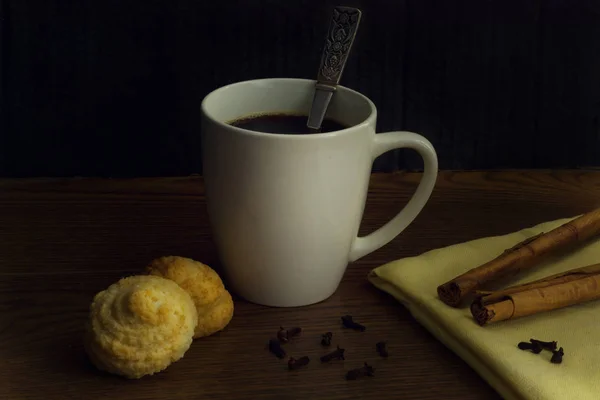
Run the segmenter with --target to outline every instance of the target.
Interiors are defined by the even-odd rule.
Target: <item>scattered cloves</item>
[[[308,364],[310,360],[309,357],[305,356],[298,359],[293,358],[295,357],[290,357],[290,358],[288,362],[288,366],[289,370],[293,370],[298,369]]]
[[[370,366],[365,362],[363,367],[351,370],[347,372],[346,377],[347,380],[355,380],[362,376],[374,376],[375,369],[371,366]]]
[[[539,354],[543,349],[541,345],[537,343],[525,342],[521,342],[519,343],[518,344],[518,348],[522,350],[530,350],[535,354]]]
[[[562,359],[564,354],[563,348],[561,347],[560,346],[559,350],[554,350],[550,362],[555,364],[559,364],[562,363]]]
[[[269,342],[269,351],[275,355],[280,359],[285,357],[286,353],[282,348],[279,340],[275,339],[271,339]]]
[[[343,325],[344,326],[348,328],[356,330],[361,331],[361,332],[366,330],[366,327],[354,321],[353,322],[353,317],[349,315],[344,315],[346,316],[341,317]]]
[[[384,357],[388,357],[388,353],[386,345],[386,343],[382,341],[383,342],[378,342],[376,345],[376,349],[380,356]]]
[[[329,346],[331,345],[332,335],[333,335],[332,332],[328,332],[322,335],[322,337],[321,344],[324,346]]]
[[[321,362],[328,362],[334,359],[338,359],[343,360],[345,359],[344,355],[345,349],[339,347],[339,345],[338,345],[336,350],[330,353],[325,355],[320,358]]]
[[[534,339],[530,339],[530,342],[536,344],[537,344],[543,348],[544,349],[548,350],[553,351],[557,350],[557,343],[558,342],[554,341],[547,342]]]

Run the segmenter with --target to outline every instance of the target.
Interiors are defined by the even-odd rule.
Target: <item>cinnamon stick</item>
[[[526,240],[507,250],[492,260],[452,279],[437,288],[439,298],[445,303],[454,307],[460,306],[467,296],[471,295],[485,284],[501,278],[516,274],[523,270],[529,269],[538,264],[541,258],[549,254],[555,253],[582,242],[600,233],[600,208],[576,218],[546,233],[542,233]]]
[[[475,300],[471,305],[471,312],[474,319],[481,326],[492,323],[527,316],[593,300],[600,299],[600,263],[572,270],[532,282],[485,294]]]
[[[479,301],[487,304],[495,302],[505,298],[511,294],[533,289],[542,288],[555,285],[558,283],[564,283],[580,279],[587,276],[600,274],[600,263],[573,269],[559,273],[534,281],[519,285],[514,286],[500,290],[494,291],[476,291],[474,292],[477,298],[474,302]]]

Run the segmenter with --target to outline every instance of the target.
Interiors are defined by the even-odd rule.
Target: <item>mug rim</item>
[[[297,134],[293,135],[280,133],[272,133],[250,130],[225,123],[213,117],[207,110],[206,104],[210,99],[210,97],[215,95],[232,87],[255,83],[280,81],[285,82],[291,82],[308,83],[317,84],[316,80],[300,78],[260,78],[234,82],[217,88],[205,95],[201,103],[201,110],[203,115],[222,128],[226,128],[239,133],[254,136],[276,138],[285,138],[288,140],[307,140],[345,135],[362,128],[367,127],[372,124],[375,129],[375,120],[377,116],[377,109],[373,101],[363,94],[353,89],[341,85],[337,85],[337,90],[345,91],[364,100],[368,105],[370,109],[368,117],[359,123],[340,130],[326,132],[306,134]]]

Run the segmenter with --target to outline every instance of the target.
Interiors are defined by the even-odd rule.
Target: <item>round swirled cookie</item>
[[[100,370],[134,379],[162,371],[172,363],[182,358],[191,345],[198,320],[196,308],[189,294],[173,281],[158,276],[148,275],[140,275],[123,278],[106,289],[96,294],[90,308],[84,340],[85,348],[92,363]]]
[[[226,289],[219,275],[210,267],[198,261],[189,258],[177,256],[165,256],[153,260],[146,268],[146,272],[151,275],[160,276],[174,281],[189,293],[196,307],[198,316],[198,323],[195,329],[194,339],[211,335],[225,328],[232,319],[234,311],[234,303],[231,295]]]

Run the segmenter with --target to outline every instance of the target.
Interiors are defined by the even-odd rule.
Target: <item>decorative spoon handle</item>
[[[317,79],[313,101],[308,119],[307,126],[312,129],[320,129],[321,124],[325,115],[330,101],[341,78],[346,62],[354,41],[361,17],[361,11],[356,8],[338,6],[334,8],[324,50],[322,56]]]

